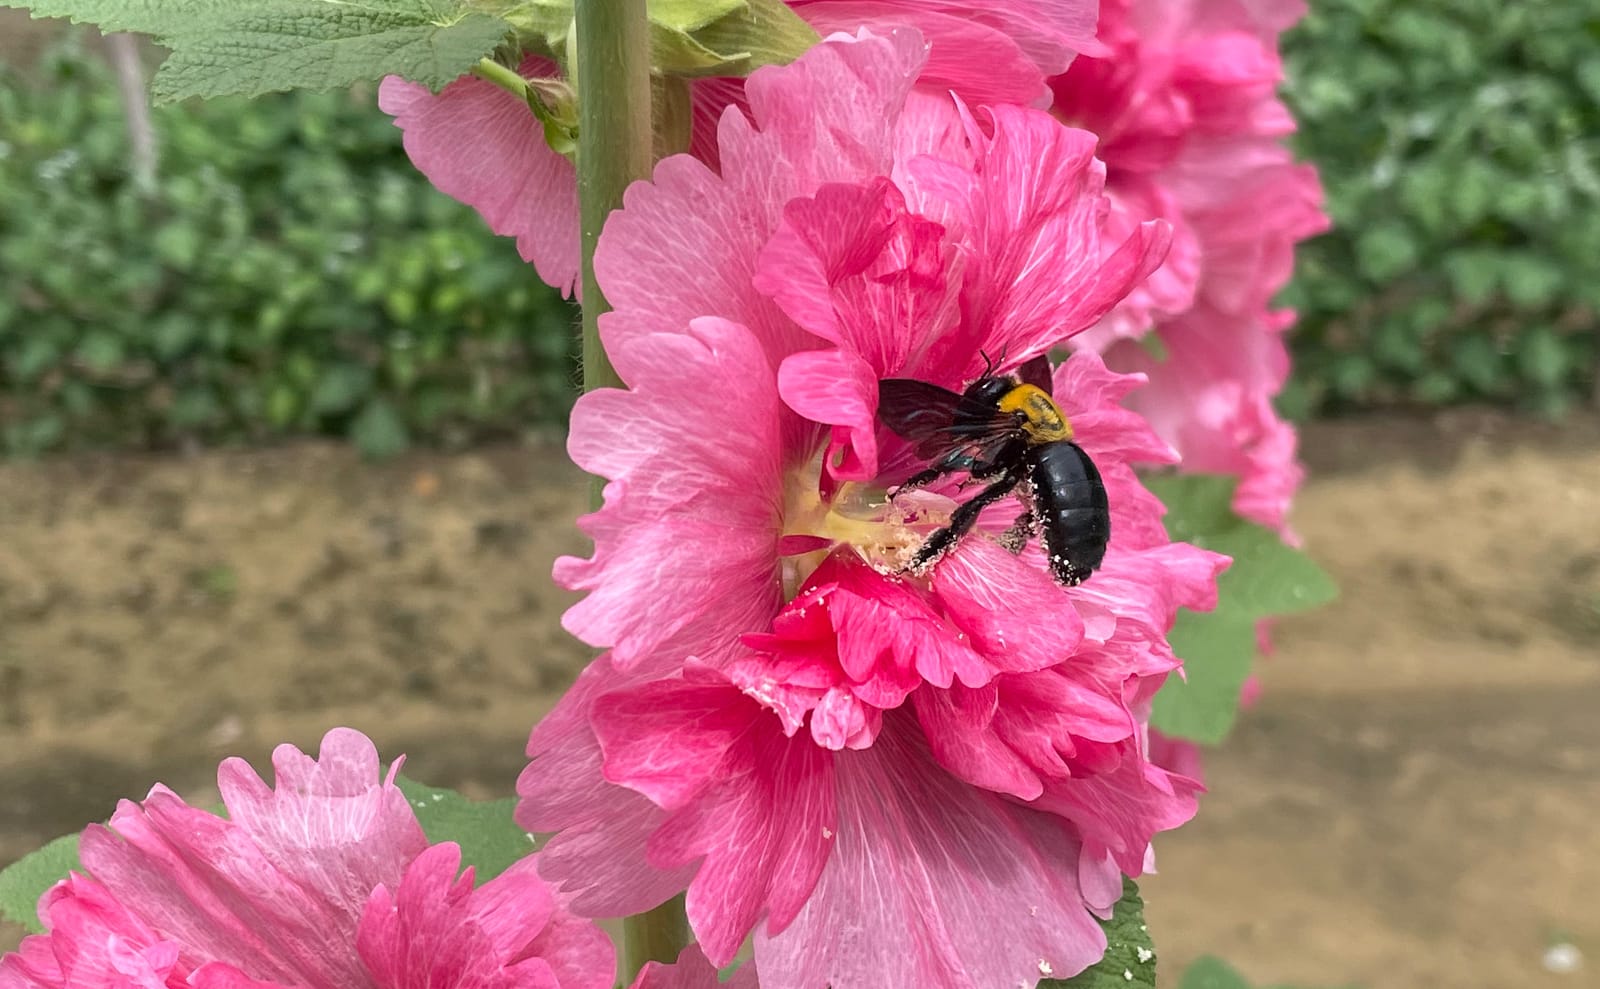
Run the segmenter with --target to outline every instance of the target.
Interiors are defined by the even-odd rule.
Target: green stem
[[[623,192],[632,181],[648,177],[652,163],[649,25],[645,0],[577,0],[575,7],[576,76],[580,102],[578,166],[583,268],[583,329],[582,352],[584,390],[622,385],[601,346],[597,328],[599,315],[609,309],[596,281],[593,266],[594,250],[607,215],[622,204]]]
[[[577,162],[582,240],[583,315],[582,360],[584,390],[622,385],[603,349],[598,336],[598,316],[608,309],[595,277],[592,257],[608,213],[621,206],[624,191],[631,182],[648,177],[652,162],[652,139],[649,26],[645,0],[577,0],[575,7],[575,73],[580,102]],[[672,962],[689,939],[681,896],[653,910],[625,919],[621,980],[626,986],[648,960]]]
[[[675,962],[681,950],[691,939],[685,914],[684,897],[680,894],[650,911],[625,918],[623,922],[623,948],[621,962],[621,985],[631,985],[639,970],[648,962],[655,961],[669,963]]]
[[[485,57],[471,71],[472,75],[491,83],[511,93],[526,102],[535,98],[528,82],[516,72],[491,58]]]

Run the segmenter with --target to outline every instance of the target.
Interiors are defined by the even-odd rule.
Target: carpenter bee
[[[1066,587],[1084,582],[1102,563],[1111,533],[1108,498],[1099,471],[1089,456],[1074,442],[1071,425],[1051,396],[1052,381],[1048,359],[1042,354],[1020,367],[1014,375],[992,375],[990,366],[960,394],[920,380],[893,378],[879,382],[879,418],[887,428],[916,445],[915,454],[930,465],[894,489],[891,494],[925,485],[948,473],[965,472],[971,480],[990,483],[953,513],[948,526],[931,534],[917,551],[908,569],[919,572],[933,564],[970,530],[984,509],[1016,491],[1026,509],[1000,539],[1011,552],[1020,552],[1030,538],[1040,536],[1055,580]]]

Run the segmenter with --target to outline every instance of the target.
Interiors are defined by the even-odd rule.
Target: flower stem
[[[580,102],[577,159],[582,240],[582,362],[584,391],[622,384],[600,344],[597,317],[608,308],[595,278],[593,259],[602,226],[611,211],[621,206],[623,194],[630,182],[648,177],[652,162],[652,139],[649,26],[645,0],[577,0],[575,7],[575,73]],[[689,938],[681,896],[650,911],[625,919],[621,979],[626,986],[647,961],[673,962]]]
[[[594,276],[593,252],[608,213],[621,206],[624,189],[633,181],[648,177],[652,162],[651,95],[649,77],[650,44],[646,0],[577,0],[575,7],[576,76],[580,107],[577,167],[578,171],[583,265],[583,326],[582,359],[584,391],[621,384],[601,345],[597,328],[599,315],[608,308]]]
[[[491,58],[485,57],[471,70],[471,74],[509,92],[527,102],[532,96],[529,84],[516,72]]]

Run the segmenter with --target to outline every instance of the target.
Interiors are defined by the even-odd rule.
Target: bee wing
[[[1047,354],[1041,353],[1020,366],[1015,372],[1022,383],[1032,385],[1039,388],[1048,395],[1053,395],[1053,378],[1051,366]]]
[[[923,460],[935,460],[954,450],[965,450],[981,457],[994,447],[1014,436],[1017,428],[1013,418],[992,407],[970,400],[959,394],[919,379],[882,379],[879,384],[879,419],[893,432],[916,445],[916,455]]]

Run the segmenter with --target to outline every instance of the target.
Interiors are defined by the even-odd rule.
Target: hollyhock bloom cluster
[[[382,779],[376,750],[365,735],[339,728],[325,736],[318,759],[285,745],[273,754],[277,785],[270,789],[242,760],[230,759],[220,766],[218,782],[229,816],[225,819],[188,805],[166,787],[156,786],[143,803],[121,802],[108,827],[93,825],[83,833],[80,851],[88,875],[75,873],[45,894],[39,909],[49,933],[28,938],[0,963],[2,989],[63,989],[86,986],[126,989],[381,989],[475,989],[611,989],[615,963],[610,942],[597,927],[568,913],[527,858],[476,890],[470,867],[458,876],[460,853],[454,844],[429,845],[394,777],[399,759]]]
[[[572,161],[546,144],[541,125],[519,97],[478,78],[464,76],[435,95],[423,86],[390,76],[379,88],[379,105],[405,131],[404,146],[413,163],[443,192],[477,209],[496,233],[516,237],[520,253],[547,283],[570,295],[580,274],[576,177]],[[1048,103],[1047,79],[1065,70],[1077,51],[1095,51],[1095,0],[995,0],[981,4],[948,0],[787,0],[791,8],[821,35],[867,27],[883,32],[900,25],[916,28],[930,45],[919,84],[933,93],[954,92],[971,105]],[[718,152],[717,122],[726,106],[745,105],[743,81],[735,78],[705,78],[692,81],[690,153],[715,166]],[[523,78],[560,82],[560,68],[548,58],[529,56],[518,69]]]
[[[1107,207],[1092,134],[1064,127],[1044,111],[998,106],[969,113],[955,101],[913,88],[927,52],[920,36],[904,31],[831,38],[788,67],[762,70],[747,80],[748,111],[730,110],[719,121],[719,170],[687,154],[664,159],[607,223],[595,264],[613,311],[600,320],[606,350],[628,388],[585,394],[574,410],[568,448],[577,464],[608,479],[604,508],[579,523],[595,542],[593,557],[558,561],[557,580],[588,595],[562,621],[577,636],[606,650],[531,737],[518,820],[532,831],[555,832],[540,865],[587,915],[636,914],[687,888],[687,916],[709,961],[725,965],[752,931],[762,983],[770,989],[1017,986],[1075,973],[1101,958],[1106,943],[1098,922],[1146,865],[1151,837],[1194,813],[1196,784],[1150,763],[1145,726],[1150,698],[1178,663],[1165,640],[1177,607],[1209,608],[1224,558],[1167,539],[1158,502],[1138,483],[1133,464],[1172,462],[1172,450],[1119,401],[1144,379],[1111,372],[1090,352],[1055,369],[1054,393],[1109,490],[1112,538],[1103,566],[1085,585],[1058,587],[1036,545],[1013,555],[994,539],[1020,512],[1016,502],[994,506],[971,534],[924,574],[903,572],[926,535],[948,522],[960,485],[951,479],[891,498],[887,490],[922,466],[905,442],[876,426],[878,380],[909,376],[956,390],[994,361],[1006,371],[1097,322],[1160,262],[1168,238],[1162,223],[1136,224],[1115,244],[1103,241]]]
[[[1182,455],[1184,469],[1239,476],[1234,508],[1245,517],[1285,532],[1289,503],[1301,479],[1294,430],[1277,416],[1271,404],[1286,378],[1290,361],[1282,338],[1293,314],[1271,309],[1271,299],[1291,275],[1294,243],[1327,228],[1315,169],[1295,163],[1283,140],[1295,124],[1274,91],[1281,79],[1277,37],[1304,12],[1300,0],[1106,0],[1101,7],[1101,53],[1088,53],[1052,82],[1057,116],[1098,133],[1119,226],[1158,216],[1173,224],[1173,247],[1162,267],[1099,326],[1074,344],[1103,351],[1114,368],[1147,373],[1151,384],[1129,400]],[[1120,342],[1154,327],[1159,348]]]

